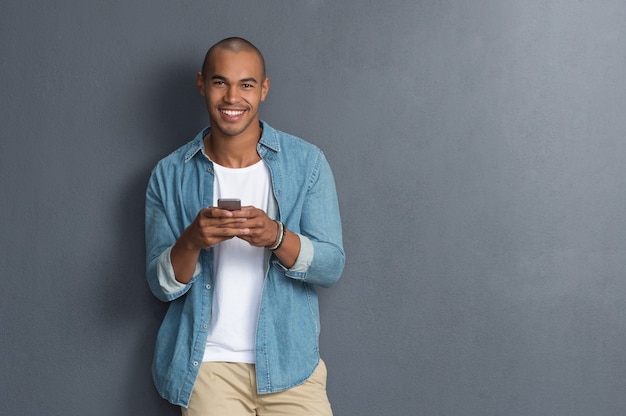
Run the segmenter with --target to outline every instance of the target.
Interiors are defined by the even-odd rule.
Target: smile
[[[221,110],[222,113],[228,116],[232,117],[236,117],[241,115],[246,111],[244,110]]]

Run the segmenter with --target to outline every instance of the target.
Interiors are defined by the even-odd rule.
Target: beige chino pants
[[[326,386],[327,370],[322,360],[309,379],[300,385],[282,392],[259,395],[256,391],[255,367],[251,364],[235,363],[209,362],[202,363],[192,394],[188,408],[181,408],[183,416],[332,416],[332,410],[327,397]]]

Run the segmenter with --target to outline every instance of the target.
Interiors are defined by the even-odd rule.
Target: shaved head
[[[202,76],[206,79],[213,53],[217,49],[223,49],[235,52],[240,52],[242,51],[255,53],[259,58],[262,64],[263,76],[264,78],[266,75],[264,58],[259,49],[250,42],[242,38],[236,37],[230,37],[220,41],[212,46],[208,51],[205,57],[202,69]]]

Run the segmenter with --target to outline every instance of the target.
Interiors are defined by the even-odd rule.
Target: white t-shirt
[[[220,243],[214,246],[214,289],[211,321],[203,361],[211,361],[255,363],[255,336],[265,272],[265,248],[252,246],[242,239],[234,238]],[[217,198],[240,198],[242,206],[251,205],[267,212],[271,189],[270,171],[262,160],[251,166],[239,169],[228,168],[215,164],[214,201],[213,205],[217,207]]]

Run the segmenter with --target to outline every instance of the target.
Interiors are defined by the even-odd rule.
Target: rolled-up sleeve
[[[186,285],[176,280],[170,256],[172,247],[168,247],[159,257],[157,261],[157,278],[161,288],[165,295],[174,295],[184,290]],[[200,274],[202,269],[200,264],[197,262],[193,275],[194,277]]]
[[[300,273],[306,273],[311,264],[313,260],[314,254],[314,250],[313,245],[307,237],[300,234],[296,234],[300,240],[300,251],[295,263],[288,271]]]

